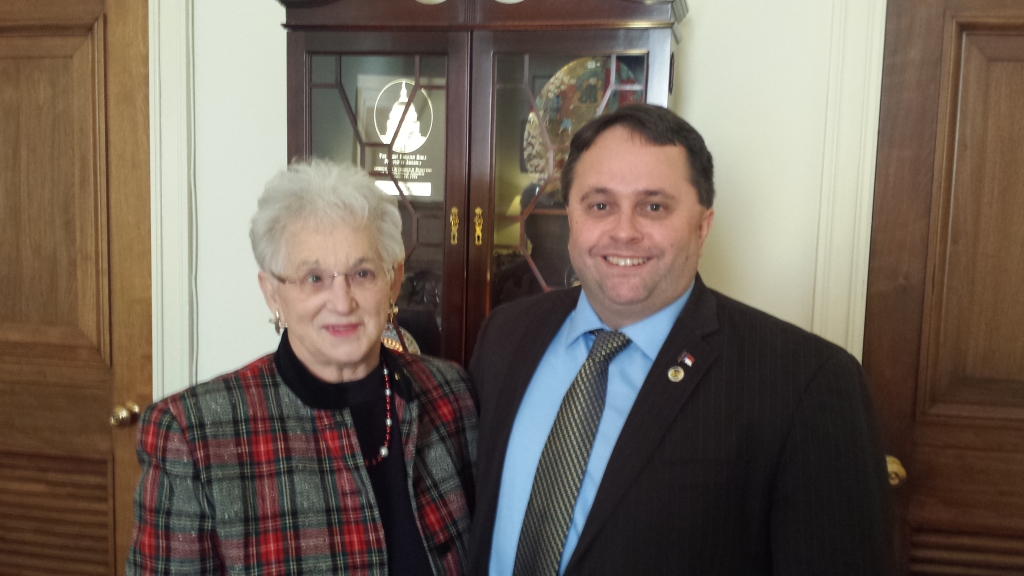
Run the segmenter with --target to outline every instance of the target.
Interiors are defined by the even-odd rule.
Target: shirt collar
[[[691,284],[681,297],[664,308],[650,316],[618,330],[627,335],[651,361],[656,357],[675,322],[692,293],[694,283]],[[602,322],[590,304],[585,291],[582,291],[578,303],[569,320],[569,324],[564,344],[567,348],[578,339],[596,329],[613,330]]]

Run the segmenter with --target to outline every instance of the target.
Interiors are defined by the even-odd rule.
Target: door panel
[[[0,454],[0,509],[5,510],[0,516],[0,555],[3,559],[1,566],[3,574],[110,574],[109,466],[106,459]]]
[[[132,428],[113,430],[108,422],[114,404],[129,400],[145,405],[151,391],[150,346],[148,135],[145,7],[129,0],[44,3],[15,0],[0,7],[0,271],[0,462],[0,574],[112,574],[121,572],[132,524],[131,492],[138,476]]]
[[[907,0],[890,0],[865,338],[864,364],[873,385],[890,448],[907,465],[908,481],[898,494],[898,546],[904,574],[1021,574],[1024,564],[1024,376],[1024,202],[1024,8],[1019,2],[968,0],[926,3]]]
[[[951,57],[962,63],[955,85],[943,86],[947,99],[945,124],[957,129],[945,143],[943,165],[951,167],[941,173],[933,212],[938,216],[933,227],[933,252],[929,262],[935,281],[926,312],[936,325],[928,327],[929,348],[925,368],[928,373],[923,399],[926,414],[1012,419],[1024,423],[1024,349],[1021,345],[1021,326],[1024,319],[1024,288],[1018,282],[1008,282],[1007,274],[1024,269],[1024,236],[1019,229],[1024,211],[1024,95],[1024,31],[1015,35],[985,27],[964,30],[965,22],[956,22]]]
[[[0,266],[5,272],[0,280],[0,341],[5,341],[3,356],[43,362],[46,358],[73,356],[86,363],[109,365],[106,269],[105,230],[106,200],[97,192],[106,188],[97,144],[103,142],[103,128],[97,121],[105,114],[97,97],[101,92],[96,77],[103,38],[98,22],[88,30],[63,36],[38,35],[22,37],[0,36],[0,83],[5,87],[0,105],[0,128],[7,137],[0,151],[0,188],[4,205],[0,215]]]

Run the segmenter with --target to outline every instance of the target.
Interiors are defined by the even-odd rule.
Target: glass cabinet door
[[[301,155],[357,164],[368,172],[382,191],[396,198],[402,218],[406,254],[405,273],[398,302],[398,324],[411,334],[422,353],[450,357],[461,355],[463,331],[459,316],[450,314],[451,309],[461,309],[464,291],[463,273],[451,274],[453,281],[445,279],[449,268],[464,270],[464,240],[458,228],[464,216],[459,213],[465,197],[464,165],[464,161],[449,161],[459,142],[451,143],[451,134],[459,135],[459,121],[449,122],[453,115],[465,117],[465,94],[458,89],[466,82],[456,78],[456,99],[453,103],[448,83],[453,71],[449,53],[433,53],[418,41],[414,50],[403,50],[403,35],[375,34],[378,50],[367,50],[367,43],[354,43],[352,37],[362,34],[338,35],[319,45],[308,38],[304,51],[306,77],[303,82],[307,119]]]
[[[402,213],[407,262],[399,304],[399,323],[413,334],[423,352],[467,363],[484,317],[494,306],[537,293],[573,285],[575,278],[567,253],[568,226],[558,181],[571,135],[589,119],[631,102],[667,103],[671,31],[664,29],[505,31],[474,30],[425,32],[290,30],[288,38],[289,158],[320,157],[356,163],[366,169],[385,192],[395,195]]]
[[[650,101],[664,104],[667,97],[667,50],[652,53],[650,30],[641,31],[517,33],[478,33],[474,38],[474,106],[485,90],[488,98],[487,118],[474,107],[473,128],[473,170],[471,202],[480,209],[487,240],[471,247],[471,267],[483,281],[472,282],[469,297],[469,332],[474,335],[487,312],[499,305],[542,292],[573,286],[577,281],[567,251],[569,229],[559,180],[572,135],[589,120],[629,103]],[[490,127],[489,137],[482,143],[480,123]],[[484,284],[484,290],[472,288]]]
[[[579,56],[572,54],[514,53],[496,55],[494,59],[494,177],[492,197],[493,225],[489,308],[529,295],[574,285],[575,277],[567,254],[568,228],[560,183],[560,177],[572,135],[590,119],[629,103],[645,101],[647,54],[602,54]]]

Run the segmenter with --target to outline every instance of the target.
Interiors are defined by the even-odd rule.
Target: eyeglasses
[[[317,267],[309,268],[300,276],[296,278],[290,278],[282,275],[270,274],[277,280],[285,284],[295,284],[303,294],[309,296],[321,294],[331,289],[336,277],[345,277],[349,290],[356,291],[363,291],[376,288],[382,278],[389,277],[392,270],[384,271],[381,265],[373,263],[363,262],[348,272],[331,271]]]

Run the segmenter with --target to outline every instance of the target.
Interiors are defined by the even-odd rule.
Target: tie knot
[[[617,331],[601,330],[594,330],[595,340],[590,352],[590,356],[599,358],[603,361],[608,362],[629,345],[630,341],[629,337],[622,333]]]

